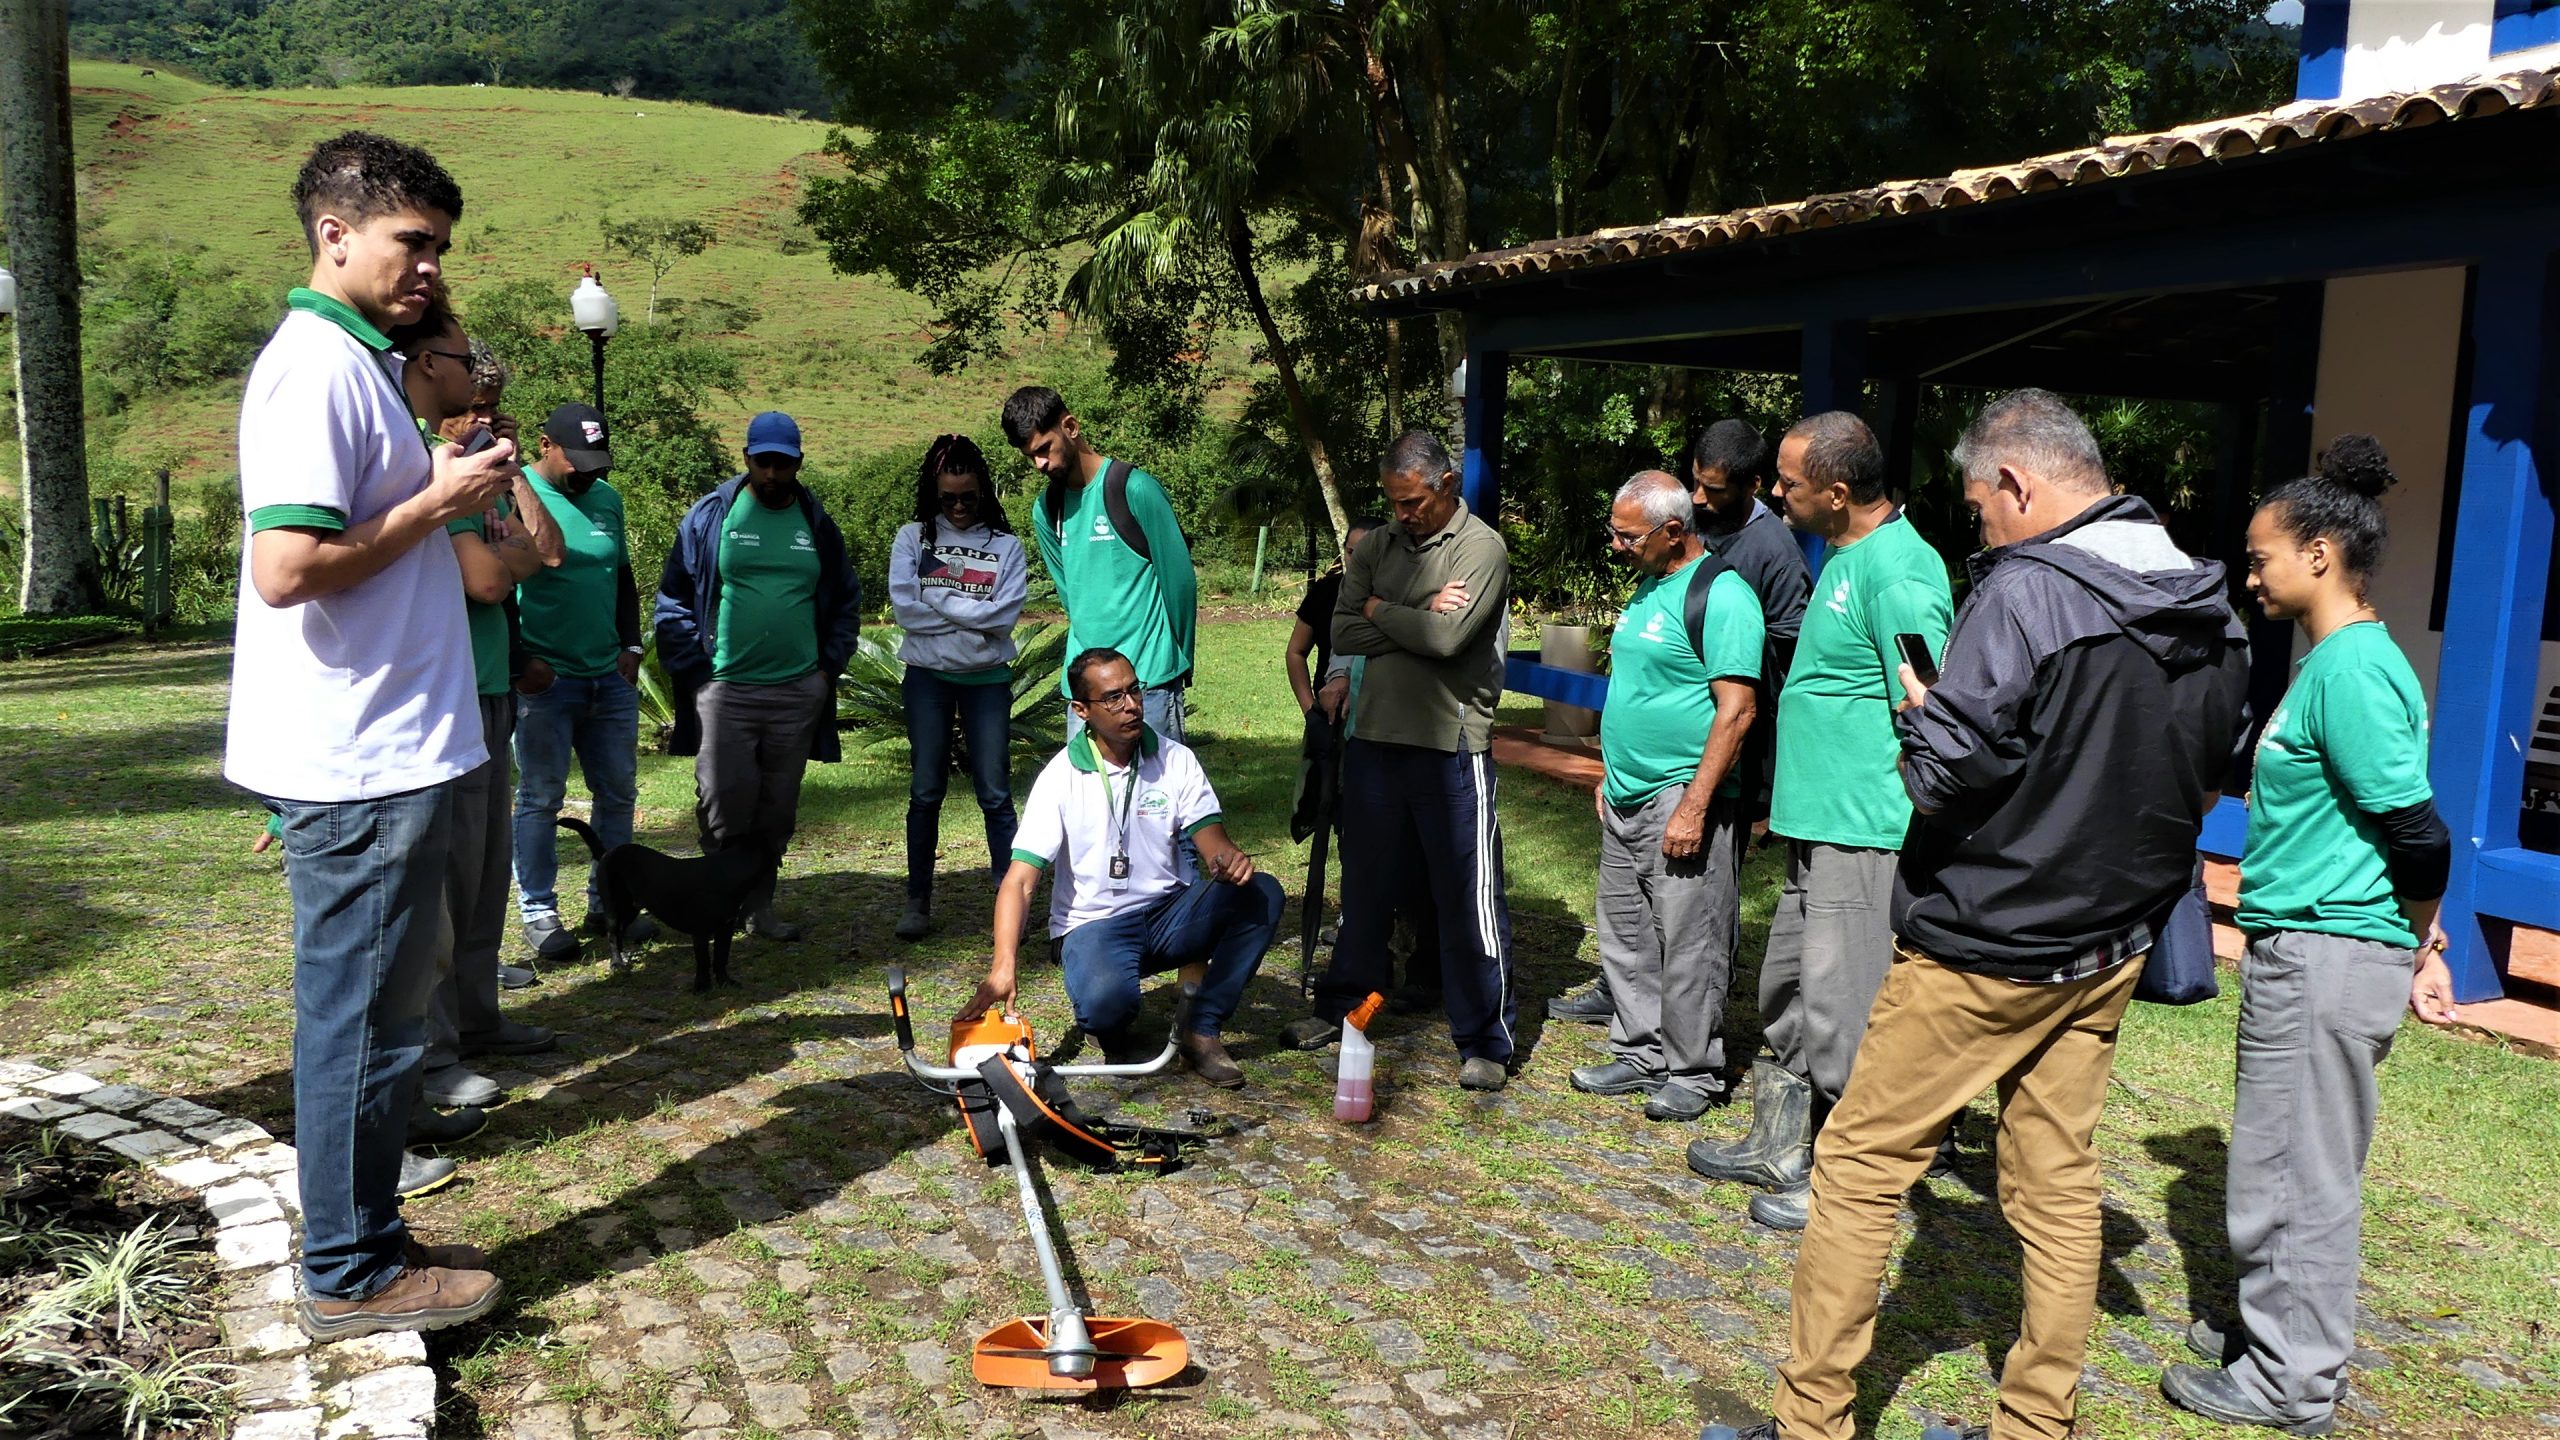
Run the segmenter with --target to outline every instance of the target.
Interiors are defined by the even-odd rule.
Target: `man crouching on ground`
[[[1177,1040],[1183,1057],[1204,1081],[1230,1089],[1244,1083],[1218,1037],[1270,944],[1285,904],[1281,885],[1228,840],[1215,792],[1190,749],[1158,734],[1143,721],[1144,690],[1130,661],[1114,649],[1095,648],[1076,656],[1067,670],[1072,707],[1084,727],[1043,770],[1032,788],[997,895],[991,970],[957,1018],[971,1020],[995,1006],[1010,1015],[1016,1001],[1018,945],[1039,878],[1056,866],[1049,921],[1078,1025],[1114,1059],[1137,1058],[1151,1047],[1133,1035],[1144,977],[1172,969],[1201,990],[1187,1033]],[[1211,884],[1195,878],[1178,842],[1188,837]]]

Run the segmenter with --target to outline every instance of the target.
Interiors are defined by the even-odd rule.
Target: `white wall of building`
[[[2410,91],[2479,75],[2560,67],[2560,44],[2492,55],[2495,0],[2355,0],[2348,13],[2347,51],[2341,73],[2341,96],[2349,98]]]
[[[2313,454],[2339,434],[2360,431],[2375,435],[2388,453],[2400,482],[2384,497],[2391,544],[2370,596],[2430,694],[2434,694],[2443,635],[2429,627],[2442,527],[2447,462],[2454,445],[2456,377],[2466,276],[2460,267],[2335,279],[2326,282],[2313,429]],[[2536,707],[2560,678],[2560,645],[2544,644]]]

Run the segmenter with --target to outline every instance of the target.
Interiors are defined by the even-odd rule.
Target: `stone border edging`
[[[52,1125],[66,1135],[105,1147],[197,1196],[213,1220],[214,1253],[225,1284],[217,1301],[222,1331],[238,1362],[234,1440],[423,1440],[433,1434],[437,1390],[420,1333],[406,1330],[315,1347],[297,1323],[299,1203],[295,1151],[252,1122],[134,1086],[104,1083],[79,1072],[59,1072],[23,1059],[0,1059],[0,1114]]]

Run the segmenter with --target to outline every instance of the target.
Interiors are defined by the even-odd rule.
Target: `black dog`
[[[728,967],[732,942],[754,901],[773,886],[781,859],[773,846],[755,837],[697,858],[676,857],[633,842],[606,850],[596,832],[584,821],[560,816],[555,824],[579,835],[594,858],[603,899],[613,966],[618,971],[629,967],[626,931],[643,910],[693,939],[696,961],[695,992],[709,991],[713,983],[735,984]]]

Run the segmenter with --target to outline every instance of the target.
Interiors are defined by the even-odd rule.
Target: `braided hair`
[[[921,541],[928,548],[937,542],[937,519],[941,512],[940,478],[947,473],[965,474],[974,478],[978,493],[978,521],[997,533],[1012,533],[1010,521],[996,497],[987,459],[975,441],[963,434],[947,433],[936,436],[919,466],[915,519],[921,527]]]
[[[2378,568],[2387,544],[2387,525],[2380,497],[2397,479],[2382,448],[2373,435],[2357,433],[2339,436],[2317,456],[2313,474],[2284,483],[2261,500],[2260,510],[2273,510],[2276,525],[2300,547],[2316,539],[2327,538],[2339,548],[2346,570],[2361,592],[2363,580]]]

